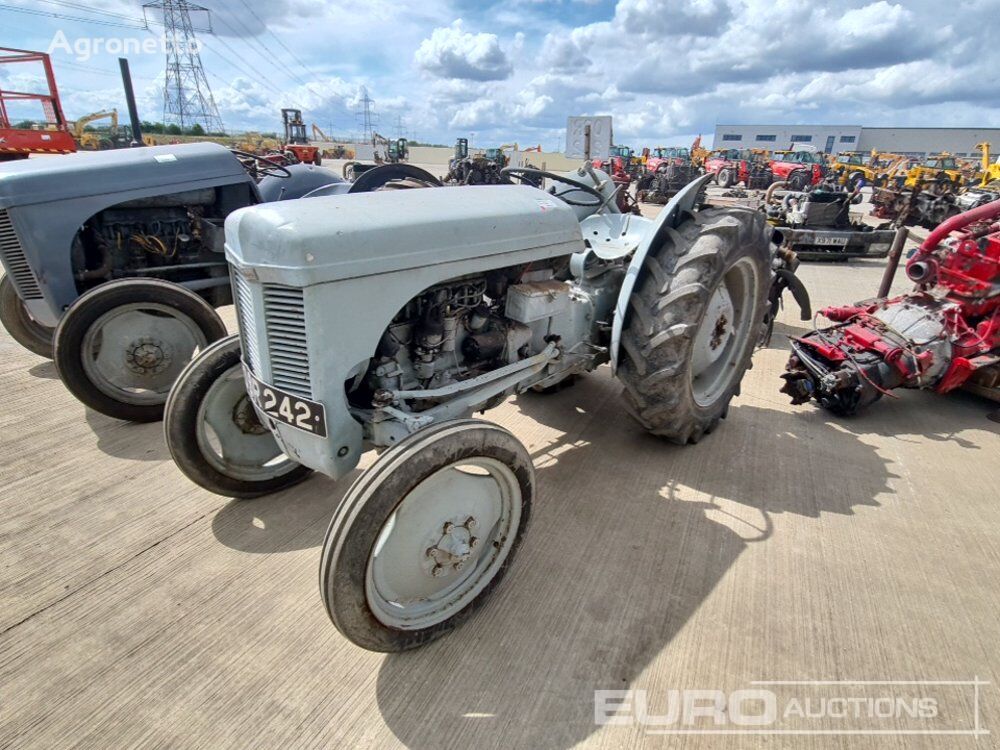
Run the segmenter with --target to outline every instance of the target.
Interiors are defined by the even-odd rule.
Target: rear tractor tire
[[[24,303],[18,295],[9,277],[5,276],[0,282],[0,321],[14,340],[22,346],[35,354],[51,359],[53,355],[53,339],[54,329],[40,324],[31,317]]]
[[[726,414],[731,399],[738,394],[744,373],[750,368],[753,350],[763,331],[771,275],[769,245],[764,233],[765,221],[762,213],[742,208],[707,208],[685,221],[646,257],[641,275],[632,294],[622,334],[618,376],[623,383],[626,408],[645,429],[678,444],[695,443],[712,431]]]

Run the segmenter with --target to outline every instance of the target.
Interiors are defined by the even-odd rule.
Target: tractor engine
[[[154,275],[158,278],[177,282],[204,277],[208,268],[217,267],[220,278],[226,277],[222,223],[225,210],[238,193],[242,196],[247,193],[244,185],[231,188],[210,188],[129,201],[101,211],[89,219],[77,234],[72,247],[73,273],[80,293],[102,282],[118,278]],[[226,291],[225,285],[210,285]]]
[[[567,263],[556,260],[549,264],[503,268],[485,274],[460,278],[431,288],[409,302],[386,329],[361,383],[355,388],[348,383],[350,401],[359,406],[380,402],[380,392],[436,389],[479,376],[541,352],[553,340],[572,348],[576,340],[601,340],[602,333],[592,330],[596,320],[608,317],[614,296],[610,293],[625,269],[597,276],[598,283],[570,284]],[[567,369],[585,365],[590,370],[595,349],[566,359]],[[416,411],[430,408],[438,402],[433,399],[423,399],[413,405]],[[559,326],[552,324],[555,316],[559,317]]]
[[[1000,223],[1000,200],[948,220],[931,233],[909,261],[905,272],[918,285],[914,291],[896,298],[825,309],[820,313],[837,324],[791,340],[793,353],[785,369],[783,391],[798,405],[814,398],[824,407],[838,414],[849,415],[897,388],[922,388],[944,393],[968,383],[991,387],[1000,383]],[[938,244],[954,230],[957,234],[944,244]]]

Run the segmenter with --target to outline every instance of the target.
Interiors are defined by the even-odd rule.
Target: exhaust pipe
[[[119,63],[129,116],[132,135],[131,147],[144,146],[141,129],[141,124],[137,110],[131,76],[127,58],[119,58]]]

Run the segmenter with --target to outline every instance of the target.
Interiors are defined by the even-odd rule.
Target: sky
[[[306,121],[337,137],[361,133],[357,112],[364,87],[369,92],[382,134],[450,145],[461,135],[480,147],[514,142],[562,150],[569,115],[612,115],[616,143],[634,146],[687,145],[700,133],[708,139],[717,123],[853,124],[875,126],[996,126],[1000,120],[1000,0],[938,0],[809,2],[805,0],[457,0],[201,0],[209,11],[192,14],[212,92],[227,130],[273,131],[280,128],[280,107],[301,107]],[[125,112],[115,46],[132,42],[129,58],[142,118],[161,120],[165,56],[156,41],[162,33],[158,11],[145,11],[150,27],[144,30],[142,3],[128,0],[0,0],[0,46],[51,51],[67,118],[113,107]],[[0,88],[30,87],[35,72],[0,65]],[[143,40],[152,40],[143,51],[134,51]]]

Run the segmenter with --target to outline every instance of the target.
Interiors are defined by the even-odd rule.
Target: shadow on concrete
[[[618,399],[619,385],[608,376],[591,375],[575,387],[549,397],[525,394],[516,401],[517,408],[541,425],[562,432],[552,444],[533,448],[538,487],[532,521],[511,576],[478,614],[453,633],[423,649],[386,657],[378,675],[377,698],[384,719],[401,742],[410,748],[435,748],[460,743],[469,747],[502,745],[510,747],[572,747],[595,732],[593,690],[627,688],[685,625],[747,546],[771,537],[773,514],[792,513],[816,519],[821,513],[852,514],[857,506],[879,506],[876,497],[887,490],[891,476],[886,461],[849,431],[826,422],[823,415],[801,416],[750,405],[732,406],[728,420],[699,446],[675,447],[645,433],[623,413]],[[851,467],[850,494],[817,484],[816,465],[824,462]]]
[[[97,439],[97,449],[110,456],[132,460],[157,461],[170,459],[164,438],[162,422],[140,423],[117,420],[87,408],[85,412],[85,419],[89,427]]]
[[[54,364],[51,360],[46,359],[28,369],[28,374],[34,377],[42,379],[53,379],[58,380],[59,376]]]
[[[319,547],[323,540],[334,511],[346,492],[361,470],[356,470],[337,482],[317,473],[303,483],[282,492],[252,500],[235,500],[223,507],[212,520],[212,531],[218,541],[230,548],[250,553],[269,554]]]
[[[964,391],[956,391],[946,394],[937,394],[930,391],[900,389],[892,392],[895,397],[885,396],[858,413],[849,417],[838,417],[825,412],[813,403],[796,407],[798,416],[804,416],[810,410],[823,413],[825,419],[856,436],[877,435],[900,441],[914,443],[924,439],[937,442],[952,442],[966,449],[981,450],[981,445],[962,437],[961,433],[968,429],[986,430],[1000,434],[1000,428],[988,419],[988,415],[996,410],[997,403]]]
[[[805,335],[813,329],[809,323],[802,323],[798,325],[793,325],[779,321],[775,321],[771,339],[766,349],[778,349],[788,351],[791,349],[788,339],[792,337],[800,337]]]

